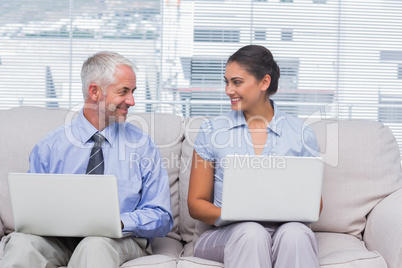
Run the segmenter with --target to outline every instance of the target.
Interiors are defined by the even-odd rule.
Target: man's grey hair
[[[102,90],[104,95],[107,95],[107,87],[117,82],[114,76],[117,68],[122,65],[125,65],[129,67],[134,71],[136,66],[128,59],[117,53],[108,51],[103,51],[95,54],[87,59],[82,66],[81,73],[82,89],[84,100],[88,97],[88,93],[89,85],[93,83],[97,84]]]

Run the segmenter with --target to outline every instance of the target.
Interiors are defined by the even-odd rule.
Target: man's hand
[[[124,229],[124,225],[122,221],[121,222],[121,229],[123,230]]]

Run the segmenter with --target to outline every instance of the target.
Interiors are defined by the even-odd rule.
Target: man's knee
[[[67,264],[70,254],[70,253],[67,249],[63,247],[62,243],[56,238],[36,236],[36,235],[25,234],[14,232],[5,237],[4,240],[5,245],[4,254],[0,267],[54,267],[63,266]]]
[[[145,255],[145,253],[135,241],[131,238],[127,238],[115,239],[103,237],[87,237],[82,240],[75,250],[69,262],[69,268],[92,267],[117,267],[126,261]]]
[[[49,240],[51,240],[52,239],[47,239],[43,237],[35,235],[19,233],[17,232],[13,232],[6,237],[5,242],[6,248],[9,247],[16,246],[22,250],[33,248],[38,249],[36,250],[41,250],[45,243],[54,242]]]
[[[69,268],[92,267],[116,267],[120,265],[120,261],[119,254],[113,246],[112,243],[113,243],[112,239],[103,237],[86,237],[79,243],[74,252],[72,256],[68,265]]]
[[[12,241],[17,241],[20,243],[36,243],[44,239],[42,238],[44,237],[33,235],[16,232],[11,232],[6,238],[6,243],[8,243]]]
[[[106,251],[110,252],[111,251],[115,251],[113,245],[113,240],[109,238],[105,237],[86,237],[79,243],[76,249],[76,251],[85,251],[89,252],[93,251],[94,252],[98,252],[98,253],[106,250]]]

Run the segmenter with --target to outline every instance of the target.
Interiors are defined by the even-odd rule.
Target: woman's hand
[[[321,195],[321,198],[320,209],[319,216],[321,214],[323,207],[323,200]]]

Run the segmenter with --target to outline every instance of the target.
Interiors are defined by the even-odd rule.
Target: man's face
[[[106,126],[113,122],[125,122],[127,114],[130,107],[135,105],[133,94],[136,88],[136,76],[132,69],[123,65],[118,67],[116,71],[115,76],[117,83],[110,85],[107,89],[107,93],[105,97],[102,93],[102,96],[99,102],[99,106],[100,118],[104,116],[105,123]]]

